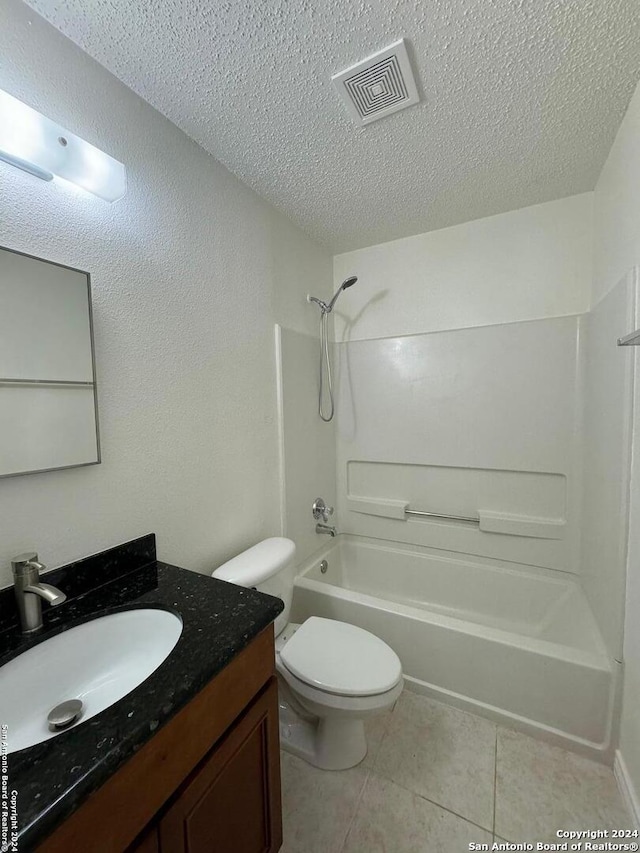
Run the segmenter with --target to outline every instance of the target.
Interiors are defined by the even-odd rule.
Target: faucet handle
[[[317,522],[321,519],[326,523],[332,514],[333,516],[334,508],[327,505],[323,498],[320,497],[315,500],[312,506],[312,511],[313,517]]]
[[[23,574],[34,568],[40,571],[44,570],[47,567],[38,561],[38,554],[35,552],[27,552],[14,557],[11,561],[12,569],[14,576]]]

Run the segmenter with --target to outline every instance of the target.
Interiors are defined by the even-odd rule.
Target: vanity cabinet
[[[269,626],[205,687],[38,848],[38,853],[98,850],[102,853],[277,853],[282,843],[277,683],[275,673],[273,627]]]
[[[164,853],[265,853],[278,850],[281,842],[279,773],[275,761],[271,760],[271,753],[278,740],[278,724],[277,685],[275,678],[221,744],[193,775],[159,823],[160,849]]]
[[[158,826],[154,825],[145,831],[142,837],[130,847],[128,853],[161,853],[160,848],[159,831]]]

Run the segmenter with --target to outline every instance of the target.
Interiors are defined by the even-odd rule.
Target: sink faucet
[[[42,617],[42,599],[54,607],[66,601],[66,595],[58,589],[39,580],[39,572],[47,567],[39,562],[37,553],[32,552],[18,555],[11,561],[14,580],[14,586],[21,626],[22,634],[31,634],[40,630],[43,624]]]
[[[331,526],[323,523],[317,523],[315,529],[317,534],[326,534],[335,537],[336,535],[336,530],[335,526]]]

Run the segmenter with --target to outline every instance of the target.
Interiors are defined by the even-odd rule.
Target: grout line
[[[446,806],[400,783],[377,769],[377,756],[370,769],[369,778],[371,774],[392,783],[404,790],[457,817],[485,832],[494,834],[495,816],[495,803],[497,755],[497,737],[499,726],[493,722],[495,729],[494,751],[493,810],[491,828],[487,828]],[[389,717],[385,731],[378,748],[378,754],[381,750],[383,743],[388,734],[392,719],[397,710],[401,697],[399,697],[395,704]],[[454,708],[459,713],[481,720],[486,719],[474,713],[460,709]],[[449,709],[453,707],[427,696],[420,697]],[[411,695],[416,696],[411,691],[406,691]]]
[[[390,729],[393,717],[396,712],[400,698],[398,697],[388,716],[375,752],[375,756],[373,756],[370,767],[373,769],[377,761],[378,756],[386,739]]]
[[[486,827],[442,804],[400,783],[396,780],[389,777],[378,771],[370,770],[369,777],[373,775],[391,783],[413,795],[428,802],[440,809],[445,811],[483,831],[491,834],[492,830]]]
[[[371,764],[366,769],[366,777],[353,811],[342,844],[338,853],[342,853],[346,846],[347,839],[353,825],[356,816],[362,802],[378,756],[388,732],[391,722],[392,717],[395,712],[398,705],[399,696],[389,714],[381,737],[376,750],[375,756],[372,756]]]
[[[362,801],[371,775],[372,770],[368,768],[364,782],[356,802],[341,845],[337,853],[341,853],[344,851],[349,834]]]

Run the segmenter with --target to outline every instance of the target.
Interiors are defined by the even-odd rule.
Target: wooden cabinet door
[[[193,774],[160,822],[160,843],[162,853],[277,853],[282,842],[277,681],[273,677],[269,684],[211,754]],[[173,748],[181,749],[177,742]]]
[[[158,827],[154,825],[147,830],[143,834],[131,847],[127,848],[126,853],[160,853]]]

